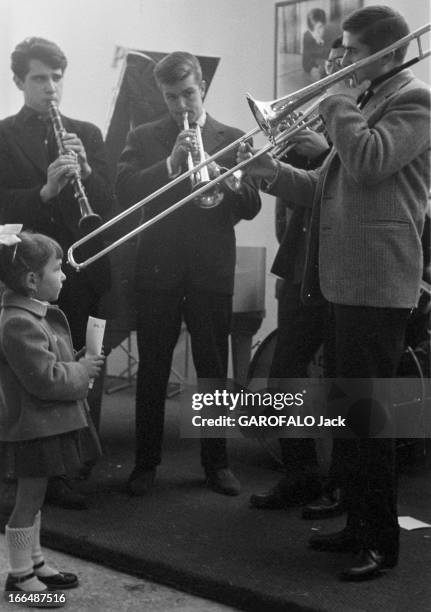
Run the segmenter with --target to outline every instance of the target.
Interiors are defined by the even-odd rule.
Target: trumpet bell
[[[223,193],[218,184],[214,186],[214,187],[196,197],[193,201],[195,204],[201,208],[206,209],[214,208],[220,204],[224,197]],[[211,181],[203,181],[201,182],[193,182],[193,187],[191,192],[196,191],[209,183]]]
[[[224,194],[220,184],[216,184],[206,192],[199,195],[194,201],[199,207],[206,209],[212,208],[220,204],[224,198]],[[232,192],[237,193],[241,192],[243,172],[240,169],[230,174],[228,168],[214,164],[213,168],[214,174],[214,178],[224,174],[228,174],[226,178],[223,182]],[[195,183],[192,192],[203,187],[211,181],[202,180],[201,182]]]

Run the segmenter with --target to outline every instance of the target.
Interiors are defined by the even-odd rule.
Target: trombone
[[[326,90],[335,83],[352,78],[357,71],[398,49],[408,45],[412,40],[416,40],[418,47],[418,56],[397,67],[384,77],[389,78],[398,72],[422,60],[431,55],[431,50],[423,51],[420,38],[431,30],[431,24],[426,24],[394,43],[365,58],[291,94],[269,102],[256,101],[247,93],[247,100],[258,126],[211,156],[203,160],[154,192],[71,245],[68,251],[68,262],[78,271],[84,268],[192,200],[204,194],[207,190],[212,189],[232,175],[236,176],[240,170],[255,159],[270,151],[277,155],[285,151],[290,139],[296,134],[316,122],[316,117],[312,116],[317,110],[320,103],[327,95]],[[244,143],[262,130],[269,142],[247,159],[234,166],[219,176],[193,190],[190,194],[148,220],[82,262],[77,262],[74,257],[74,251],[83,244],[161,195],[183,180],[196,174],[205,166],[232,149]],[[318,96],[321,96],[296,119],[298,109]],[[288,120],[289,126],[281,132],[282,122]]]

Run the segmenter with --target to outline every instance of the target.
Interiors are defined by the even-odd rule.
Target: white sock
[[[9,570],[11,575],[18,578],[33,573],[33,564],[31,556],[31,552],[33,543],[33,526],[21,528],[11,528],[6,524],[5,531],[8,552],[9,566]],[[24,591],[41,591],[46,590],[46,586],[34,576],[20,583],[19,588]]]
[[[33,567],[42,564],[41,566],[34,568],[35,576],[46,577],[58,574],[59,572],[45,563],[43,554],[41,549],[40,540],[41,516],[41,511],[38,511],[35,517],[33,528],[33,534],[31,558],[33,563]]]

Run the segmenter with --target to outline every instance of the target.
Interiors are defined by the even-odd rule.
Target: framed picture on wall
[[[341,33],[341,23],[348,14],[363,5],[363,0],[290,0],[277,3],[275,7],[275,65],[274,94],[276,98],[297,90],[325,76],[324,62],[328,55],[332,43]]]

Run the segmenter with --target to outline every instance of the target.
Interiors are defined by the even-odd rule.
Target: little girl
[[[6,286],[0,312],[0,476],[13,476],[18,480],[15,505],[5,529],[10,568],[5,587],[5,592],[41,592],[55,589],[64,590],[78,585],[77,575],[57,571],[45,563],[39,540],[41,514],[48,478],[76,471],[80,466],[79,430],[87,426],[84,400],[88,391],[90,379],[98,375],[103,364],[104,356],[83,357],[83,351],[74,356],[68,323],[62,311],[49,304],[58,298],[65,276],[61,269],[63,253],[61,247],[52,239],[44,235],[21,232],[22,226],[0,226],[0,279]]]

